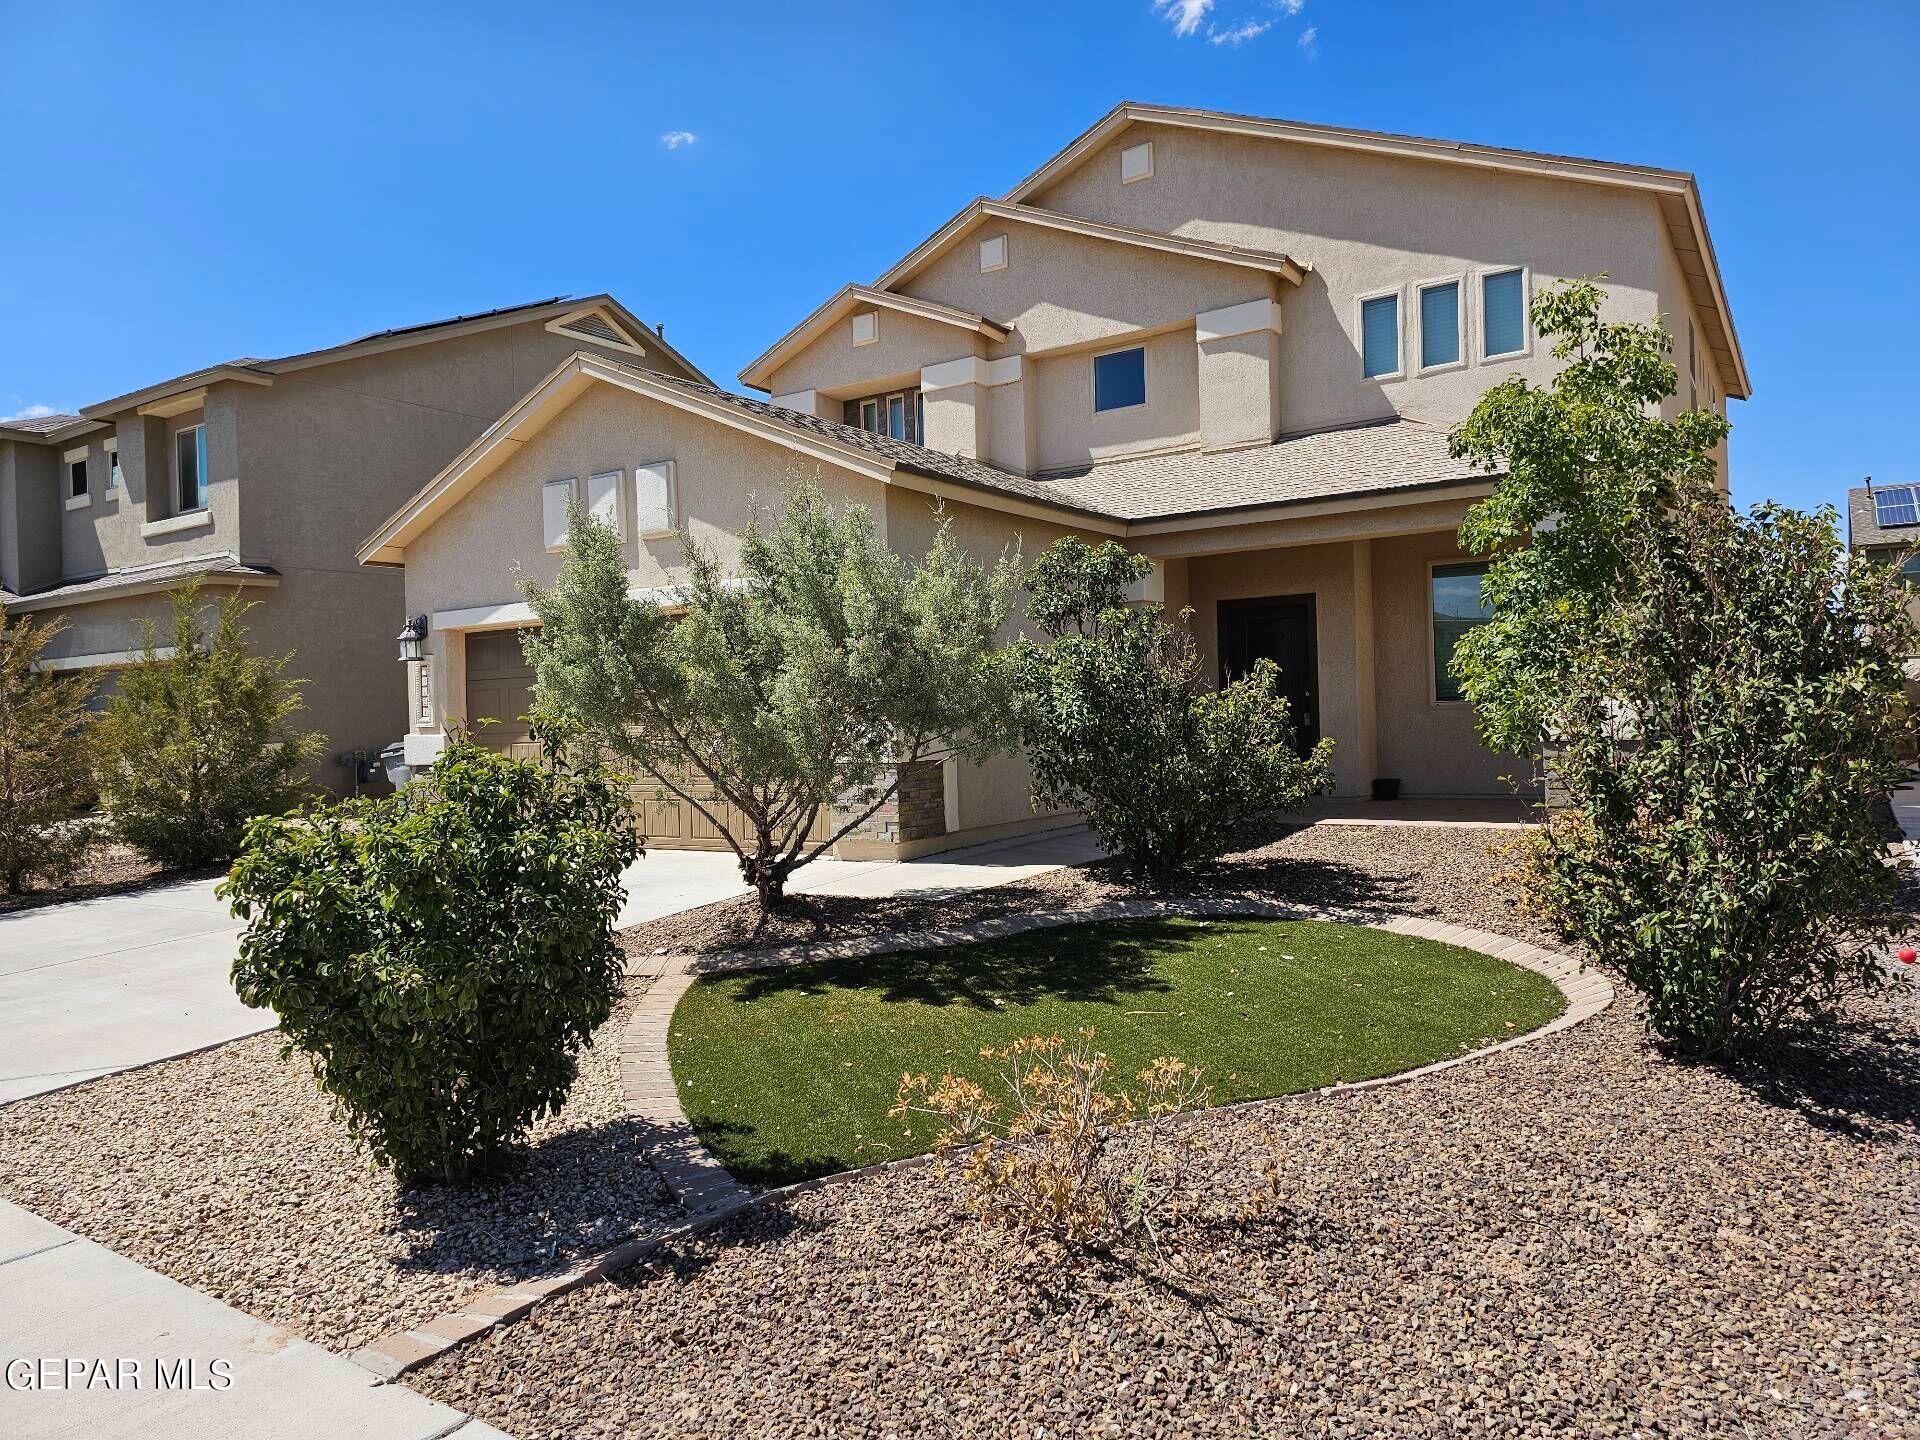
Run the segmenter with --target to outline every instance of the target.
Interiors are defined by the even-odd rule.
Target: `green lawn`
[[[743,1181],[781,1183],[923,1151],[930,1143],[930,1124],[886,1119],[902,1071],[956,1071],[987,1078],[978,1051],[1024,1035],[1062,1033],[1088,1026],[1128,1081],[1154,1056],[1172,1055],[1202,1068],[1218,1103],[1273,1096],[1399,1072],[1538,1027],[1562,1011],[1562,996],[1544,977],[1469,950],[1362,927],[1316,922],[1156,919],[1078,925],[979,944],[714,977],[696,982],[675,1010],[668,1050],[682,1106],[708,1147]]]

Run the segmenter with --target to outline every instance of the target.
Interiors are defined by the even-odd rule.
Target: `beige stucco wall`
[[[20,592],[56,583],[59,574],[61,513],[58,491],[59,450],[30,442],[0,441],[0,587]]]
[[[1396,413],[1442,421],[1462,418],[1482,391],[1515,369],[1543,382],[1554,366],[1538,346],[1522,360],[1480,361],[1476,276],[1481,269],[1527,266],[1535,290],[1559,277],[1607,272],[1610,315],[1649,320],[1660,306],[1662,227],[1653,197],[1620,189],[1256,138],[1155,126],[1132,126],[1030,203],[1108,222],[1281,252],[1313,267],[1302,288],[1284,288],[1280,428],[1289,433]],[[1468,364],[1459,369],[1392,382],[1363,379],[1358,342],[1358,296],[1397,286],[1402,291],[1403,357],[1417,359],[1416,283],[1453,275],[1465,277]],[[1154,176],[1123,187],[1119,179],[1119,150],[1150,136],[1155,148]]]
[[[1047,470],[1083,465],[1090,461],[1197,444],[1200,438],[1199,361],[1192,324],[1139,341],[1145,351],[1146,402],[1139,406],[1096,413],[1093,408],[1093,364],[1095,355],[1107,352],[1103,347],[1026,361],[1034,376],[1038,469]]]
[[[891,309],[860,307],[843,317],[774,372],[770,391],[775,396],[808,389],[825,392],[840,398],[862,397],[890,387],[919,384],[921,370],[931,364],[985,353],[985,338],[976,332]],[[852,316],[869,312],[878,315],[877,340],[857,347],[852,343]]]

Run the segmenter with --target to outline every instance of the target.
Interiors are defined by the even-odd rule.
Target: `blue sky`
[[[1451,6],[1395,0],[1090,0],[1072,4],[804,5],[564,4],[137,6],[0,2],[0,51],[10,58],[0,115],[12,162],[0,239],[0,415],[88,403],[225,357],[298,352],[389,326],[564,292],[613,291],[721,382],[845,280],[869,280],[976,194],[999,193],[1122,98],[1188,104],[1689,169],[1698,175],[1757,397],[1733,407],[1736,498],[1832,501],[1861,475],[1920,482],[1914,338],[1920,331],[1920,170],[1911,100],[1920,58],[1920,5],[1633,3]]]

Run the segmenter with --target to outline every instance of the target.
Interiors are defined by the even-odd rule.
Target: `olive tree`
[[[1602,322],[1598,286],[1581,280],[1543,294],[1533,318],[1566,367],[1548,388],[1514,377],[1488,392],[1454,441],[1456,450],[1507,472],[1462,528],[1464,543],[1495,556],[1485,583],[1493,618],[1458,645],[1453,665],[1492,745],[1543,754],[1562,811],[1532,837],[1525,872],[1543,908],[1646,996],[1650,1027],[1682,1053],[1706,1058],[1768,1044],[1793,1020],[1824,1014],[1848,988],[1876,981],[1898,873],[1888,862],[1871,809],[1906,774],[1902,663],[1916,641],[1899,581],[1882,567],[1847,566],[1831,510],[1811,515],[1768,504],[1736,513],[1718,489],[1714,453],[1729,427],[1710,412],[1658,413],[1676,385],[1666,332],[1656,324]]]
[[[995,655],[1018,563],[1007,555],[989,569],[968,558],[943,517],[926,556],[914,561],[885,548],[865,507],[830,505],[812,477],[795,477],[775,524],[750,523],[731,573],[707,547],[686,537],[689,575],[670,604],[631,595],[617,536],[577,511],[571,518],[568,553],[554,586],[524,585],[541,627],[524,641],[542,713],[621,759],[710,822],[732,851],[765,912],[782,906],[789,877],[870,818],[897,793],[901,768],[949,752],[978,761],[1007,745],[1005,687]]]

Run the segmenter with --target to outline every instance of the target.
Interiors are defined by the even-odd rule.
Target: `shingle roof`
[[[0,419],[0,430],[9,430],[39,435],[50,434],[78,423],[83,423],[83,416],[61,413],[48,415]]]
[[[1877,491],[1883,492],[1892,487],[1883,485],[1874,487],[1852,487],[1847,492],[1848,545],[1854,548],[1877,546],[1920,547],[1920,525],[1884,527],[1879,524],[1873,494]]]
[[[129,588],[167,585],[171,581],[197,576],[218,579],[276,579],[279,572],[268,566],[243,563],[228,551],[224,553],[114,571],[21,594],[5,594],[5,603],[13,607],[36,609],[50,603],[76,603]]]
[[[1415,420],[1391,420],[1282,438],[1272,444],[1218,452],[1191,451],[1103,462],[1035,478],[1015,475],[991,465],[671,377],[635,371],[763,418],[848,445],[920,474],[1100,518],[1137,521],[1388,492],[1488,479],[1487,474],[1447,455],[1447,431]]]

